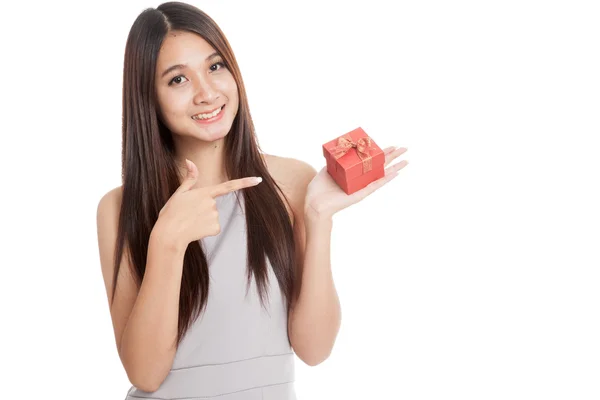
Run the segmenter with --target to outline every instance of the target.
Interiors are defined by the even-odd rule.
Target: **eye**
[[[219,69],[225,67],[225,64],[224,63],[220,61],[221,62],[216,62],[215,64],[211,65],[210,69],[213,71],[217,71]],[[212,68],[215,67],[218,66],[221,68],[214,69]]]
[[[178,85],[183,82],[180,81],[181,78],[188,79],[183,76],[184,75],[179,75],[177,76],[176,76],[172,79],[171,80],[168,84],[170,86],[174,83],[176,83]]]

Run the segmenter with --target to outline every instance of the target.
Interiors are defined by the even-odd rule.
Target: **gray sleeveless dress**
[[[296,400],[294,385],[294,355],[288,339],[285,305],[278,283],[268,259],[269,281],[268,299],[266,310],[261,306],[254,278],[247,292],[246,259],[246,225],[243,205],[244,198],[241,192],[234,192],[216,198],[221,231],[218,235],[204,238],[201,242],[208,260],[210,276],[208,301],[205,309],[186,333],[176,352],[174,362],[168,376],[157,391],[150,393],[142,391],[132,385],[125,400],[143,399],[196,400],[204,399],[223,400]]]

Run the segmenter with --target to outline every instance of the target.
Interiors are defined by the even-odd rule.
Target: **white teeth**
[[[198,114],[192,117],[192,118],[197,120],[208,119],[213,117],[219,114],[223,107],[223,106],[213,112],[208,114]]]

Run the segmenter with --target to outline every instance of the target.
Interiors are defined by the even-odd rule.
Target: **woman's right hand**
[[[238,190],[256,185],[261,182],[262,178],[252,177],[232,180],[216,185],[199,188],[193,188],[198,176],[198,170],[193,162],[186,159],[187,175],[179,187],[161,209],[158,220],[154,226],[159,228],[163,237],[174,245],[185,250],[192,241],[199,240],[205,237],[220,234],[219,216],[215,198],[220,196]]]

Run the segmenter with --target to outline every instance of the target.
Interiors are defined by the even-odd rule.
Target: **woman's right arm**
[[[97,216],[98,241],[102,271],[109,303],[118,352],[130,382],[139,389],[148,392],[156,391],[170,371],[176,351],[175,341],[177,334],[179,307],[179,298],[185,248],[176,245],[163,232],[157,223],[150,236],[145,274],[139,290],[131,273],[126,249],[121,262],[114,303],[111,307],[112,282],[114,270],[114,256],[121,199],[121,187],[109,191],[99,202]]]
[[[215,198],[234,191],[257,185],[262,180],[250,177],[231,180],[216,185],[194,189],[198,175],[198,170],[194,163],[188,160],[186,164],[188,171],[184,180],[160,211],[158,220],[150,235],[145,273],[139,291],[130,272],[130,266],[126,256],[121,261],[117,287],[111,314],[119,355],[131,383],[138,388],[148,392],[156,391],[169,373],[175,356],[179,311],[179,301],[184,255],[189,243],[220,232],[219,216]],[[97,215],[98,237],[102,270],[110,305],[112,286],[114,255],[121,201],[121,188],[116,188],[105,195],[99,202]]]

